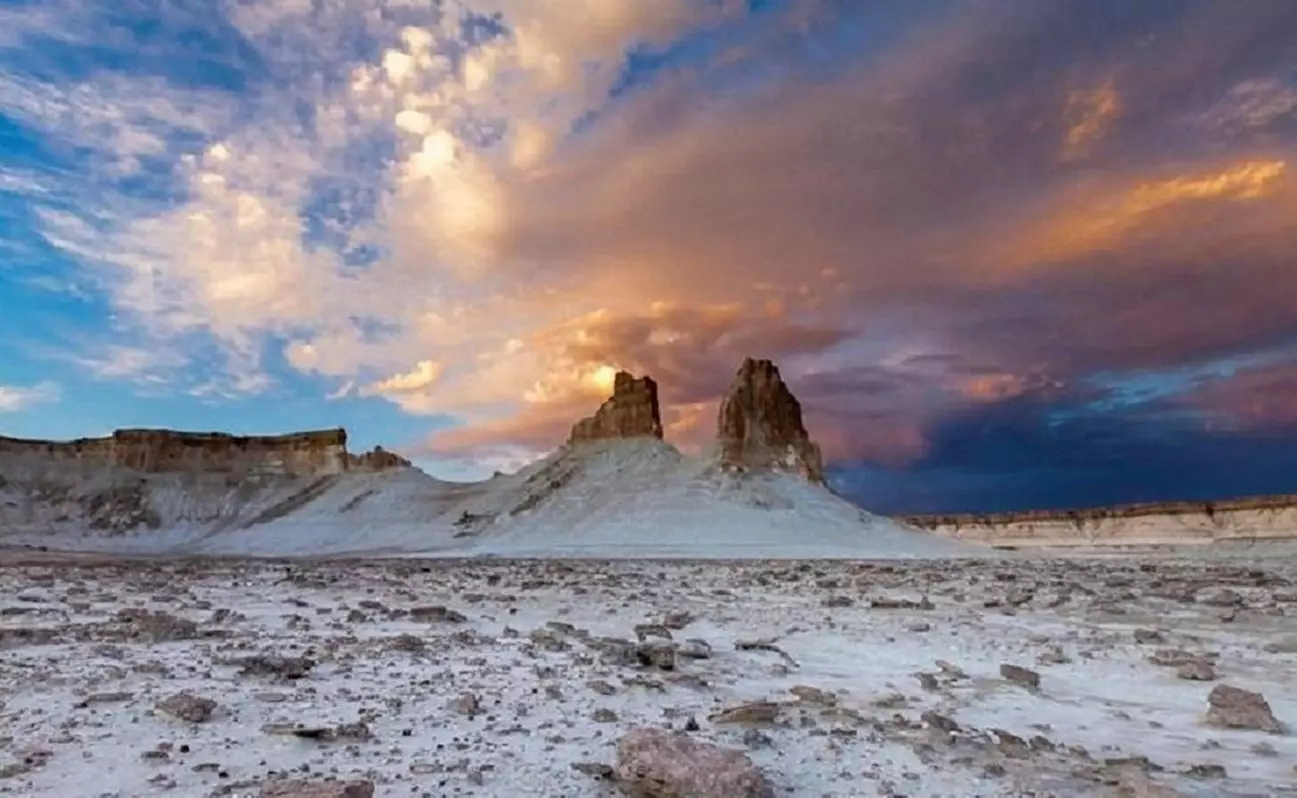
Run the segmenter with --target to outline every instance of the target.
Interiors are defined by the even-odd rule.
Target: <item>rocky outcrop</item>
[[[1262,694],[1227,685],[1223,684],[1216,686],[1208,696],[1208,708],[1206,719],[1208,725],[1229,729],[1257,730],[1275,734],[1284,734],[1287,728],[1275,718],[1270,706]]]
[[[739,470],[764,469],[795,473],[812,482],[823,483],[822,457],[818,445],[811,440],[804,426],[800,404],[785,384],[778,369],[771,361],[748,358],[744,360],[719,408],[717,426],[717,439],[721,467]]]
[[[381,446],[376,446],[373,450],[356,455],[347,454],[346,457],[348,470],[370,471],[380,471],[401,468],[408,468],[412,466],[411,461],[401,456],[386,450]]]
[[[663,434],[658,397],[657,383],[650,377],[637,378],[625,371],[615,374],[613,395],[601,405],[594,415],[578,421],[572,428],[568,443],[573,444],[611,439],[646,437],[661,439]]]

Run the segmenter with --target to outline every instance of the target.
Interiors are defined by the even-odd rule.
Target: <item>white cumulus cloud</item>
[[[30,386],[0,385],[0,413],[14,413],[24,411],[38,405],[54,402],[59,399],[61,391],[57,384],[47,381],[43,381]]]

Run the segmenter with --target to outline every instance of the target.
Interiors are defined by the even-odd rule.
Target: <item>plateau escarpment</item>
[[[377,470],[410,466],[408,460],[378,447],[367,453],[352,455],[346,451],[347,435],[343,428],[263,436],[240,436],[217,432],[187,432],[159,429],[123,429],[101,438],[86,438],[67,441],[31,440],[0,436],[0,457],[35,458],[54,463],[75,463],[91,466],[122,468],[145,474],[190,473],[214,473],[244,475],[321,476],[339,474],[350,469]]]
[[[347,468],[345,431],[340,428],[272,436],[238,436],[214,432],[199,433],[154,429],[122,429],[105,438],[89,438],[63,442],[0,437],[0,455],[41,458],[54,462],[75,462],[89,466],[118,467],[146,474],[185,472],[311,476],[342,473]]]
[[[918,515],[901,519],[906,523],[944,537],[1004,547],[1133,547],[1208,544],[1220,542],[1273,540],[1297,537],[1297,495],[1283,495],[1210,502],[1165,502],[1070,510],[1049,510],[986,514]]]
[[[109,436],[61,442],[0,437],[0,533],[83,527],[116,532],[181,524],[235,523],[243,516],[258,518],[298,504],[320,493],[346,472],[367,472],[406,467],[409,462],[380,448],[357,456],[346,452],[346,430],[330,429],[269,436],[239,436],[213,432],[186,432],[158,429],[122,429]]]

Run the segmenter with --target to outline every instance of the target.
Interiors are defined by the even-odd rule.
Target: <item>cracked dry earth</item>
[[[1019,560],[926,563],[356,562],[109,561],[84,559],[0,564],[0,794],[94,796],[612,796],[637,790],[618,766],[618,740],[643,727],[668,728],[731,751],[766,780],[770,796],[1297,795],[1297,619],[1297,567],[1290,564],[1117,559]],[[670,795],[662,782],[636,794]]]

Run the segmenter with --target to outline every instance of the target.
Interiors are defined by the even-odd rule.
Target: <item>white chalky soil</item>
[[[1297,737],[1205,726],[1206,695],[1220,682],[1263,693],[1279,721],[1297,726],[1297,566],[1282,563],[1040,559],[928,562],[375,562],[133,561],[26,554],[0,563],[0,794],[53,796],[254,795],[279,774],[372,779],[378,796],[593,796],[617,794],[615,786],[573,769],[576,763],[613,763],[617,737],[638,725],[696,728],[697,737],[746,751],[783,794],[798,796],[976,796],[1120,794],[1297,795]],[[647,642],[707,641],[710,659],[679,658],[673,671],[617,659],[599,637],[636,641],[636,625],[661,621],[673,612],[672,629],[641,629]],[[1211,659],[1217,681],[1188,681],[1148,658],[1165,648]],[[157,710],[157,703],[183,690],[218,703],[210,718],[194,724]],[[312,660],[299,678],[241,671],[240,659],[259,654]],[[778,702],[772,721],[724,723],[714,713],[760,699]],[[148,638],[159,622],[118,615],[130,607],[195,621],[164,627],[156,643]],[[1003,663],[1038,672],[1041,688],[1031,691],[1000,676]],[[317,729],[315,739],[287,733],[295,724]],[[771,646],[739,649],[755,639]]]

